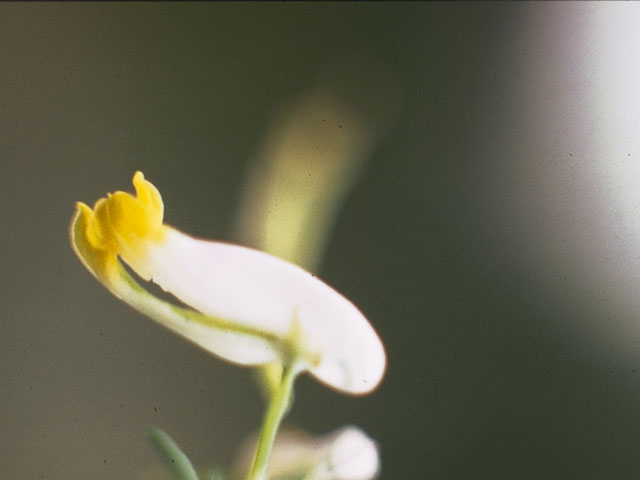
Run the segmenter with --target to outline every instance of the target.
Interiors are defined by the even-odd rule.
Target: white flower
[[[314,438],[302,432],[282,430],[277,436],[271,452],[268,478],[272,480],[297,478],[307,480],[370,480],[378,476],[380,466],[378,445],[357,426],[346,426],[328,435]],[[238,478],[242,478],[255,448],[255,440],[245,444],[235,466],[235,472]]]
[[[381,341],[362,313],[349,301],[313,275],[294,265],[271,255],[240,246],[193,238],[163,223],[163,202],[156,188],[138,172],[133,177],[136,196],[119,191],[97,201],[93,209],[79,202],[71,227],[71,239],[74,250],[87,268],[115,295],[143,313],[210,352],[229,361],[245,365],[261,365],[277,362],[285,365],[295,361],[322,382],[346,393],[361,394],[373,390],[384,376],[386,357]],[[152,281],[188,306],[183,308],[158,298],[147,291],[128,273],[121,262],[125,263],[144,280]]]

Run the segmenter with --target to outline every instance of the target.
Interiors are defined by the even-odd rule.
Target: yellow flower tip
[[[138,200],[150,210],[160,215],[160,222],[162,221],[163,211],[163,204],[161,196],[159,192],[154,185],[147,181],[141,171],[136,171],[133,178],[133,183]]]
[[[82,202],[78,201],[77,203],[76,201],[76,214],[80,213],[81,212],[85,213],[89,211],[91,211],[91,209],[89,206]]]
[[[106,200],[107,218],[109,229],[119,241],[121,247],[139,254],[141,249],[147,241],[159,242],[163,237],[163,203],[159,192],[151,183],[145,180],[143,174],[138,171],[133,178],[133,183],[136,190],[136,196],[119,191],[109,195]]]
[[[82,262],[93,275],[105,284],[109,284],[117,270],[117,262],[116,255],[107,249],[103,248],[101,233],[95,212],[87,205],[81,202],[76,202],[76,211],[71,223],[70,236],[73,249]]]
[[[117,256],[121,256],[129,262],[144,258],[146,249],[150,243],[159,242],[163,239],[165,230],[163,226],[163,203],[159,192],[151,183],[144,179],[144,175],[138,171],[133,178],[136,195],[120,191],[110,194],[105,198],[100,198],[94,205],[93,209],[79,201],[76,206],[76,213],[72,222],[72,243],[76,252],[88,268],[103,281],[117,268]]]

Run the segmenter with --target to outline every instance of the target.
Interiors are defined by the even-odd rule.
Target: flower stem
[[[252,468],[249,475],[248,480],[265,480],[268,460],[280,423],[288,409],[294,382],[300,370],[295,362],[288,366],[283,369],[282,375],[282,379],[278,388],[273,393],[263,420],[260,436]]]

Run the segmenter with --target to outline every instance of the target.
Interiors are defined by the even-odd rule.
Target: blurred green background
[[[633,478],[640,469],[640,364],[638,203],[619,191],[637,181],[640,121],[628,122],[609,108],[608,94],[626,88],[598,62],[613,55],[605,40],[623,27],[607,21],[607,10],[621,7],[591,4],[431,3],[199,3],[33,4],[1,3],[0,10],[0,292],[3,304],[0,376],[0,473],[10,479],[134,478],[158,463],[141,432],[150,423],[168,430],[197,463],[229,463],[242,439],[259,425],[263,405],[249,370],[219,362],[118,302],[87,273],[70,249],[67,230],[77,200],[91,203],[108,191],[129,190],[132,173],[140,168],[164,195],[167,222],[198,236],[234,241],[238,209],[249,172],[277,113],[294,97],[324,88],[359,115],[375,134],[361,171],[339,211],[318,275],[354,301],[367,315],[385,342],[390,361],[385,381],[374,394],[361,398],[344,397],[306,378],[298,382],[291,422],[312,432],[324,433],[350,422],[359,425],[381,445],[384,479]],[[622,43],[632,54],[620,66],[637,65],[638,38],[630,34]],[[638,18],[638,6],[628,6],[619,18]]]

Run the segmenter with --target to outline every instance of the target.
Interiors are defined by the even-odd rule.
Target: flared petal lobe
[[[262,252],[231,244],[196,239],[162,223],[163,205],[158,191],[138,172],[134,177],[137,196],[119,191],[97,202],[94,210],[80,204],[72,228],[72,241],[77,254],[92,273],[118,296],[154,319],[222,358],[241,364],[259,364],[275,361],[303,361],[307,370],[321,381],[339,390],[354,394],[366,393],[376,387],[385,372],[386,358],[380,339],[361,312],[349,301],[313,275],[290,263]],[[118,257],[145,280],[152,281],[190,307],[185,309],[168,304],[159,309],[149,308],[147,304],[163,301],[142,290],[119,263]],[[167,309],[175,314],[169,321],[165,318]]]

